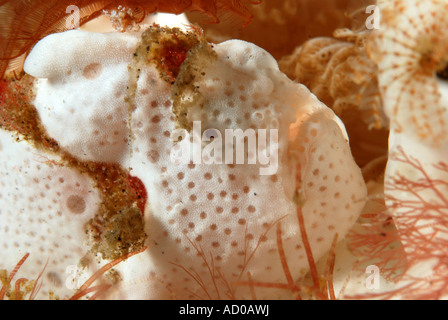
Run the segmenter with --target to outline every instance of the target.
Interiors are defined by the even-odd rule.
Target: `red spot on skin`
[[[147,192],[145,187],[143,183],[139,178],[129,175],[128,174],[128,179],[130,188],[135,194],[137,198],[137,205],[140,210],[142,214],[142,216],[144,216],[144,212],[147,200]]]
[[[174,82],[178,74],[180,69],[180,67],[186,58],[188,52],[190,48],[184,44],[177,41],[172,43],[168,43],[163,47],[160,61],[166,72]],[[174,34],[175,38],[177,36]]]

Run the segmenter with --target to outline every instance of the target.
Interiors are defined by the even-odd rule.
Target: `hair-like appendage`
[[[208,22],[218,24],[220,15],[229,11],[245,19],[247,24],[251,21],[252,15],[245,4],[249,0],[215,0],[211,1],[195,0],[154,0],[150,1],[140,0],[72,0],[68,1],[50,0],[36,0],[30,1],[20,0],[0,1],[0,44],[0,77],[4,75],[6,70],[21,69],[25,56],[34,45],[48,34],[65,31],[73,25],[73,8],[79,9],[79,26],[103,14],[103,10],[112,10],[122,6],[126,6],[137,12],[139,16],[156,12],[162,12],[178,14],[188,11],[198,11],[211,18]]]
[[[37,293],[40,289],[42,283],[41,278],[44,271],[48,263],[44,266],[38,277],[34,280],[29,280],[25,278],[18,278],[13,287],[11,283],[14,277],[17,273],[21,267],[26,261],[30,255],[30,253],[26,253],[22,258],[16,265],[14,269],[8,275],[6,270],[0,270],[0,301],[5,299],[5,295],[10,300],[25,300],[26,297],[29,297],[29,300],[34,300]]]
[[[447,194],[448,186],[446,179],[448,172],[448,164],[441,161],[432,165],[427,165],[407,153],[401,146],[390,155],[390,161],[394,162],[396,167],[400,166],[400,170],[395,171],[395,175],[387,177],[385,183],[386,203],[390,211],[394,212],[394,218],[402,244],[406,253],[408,268],[400,282],[409,286],[405,291],[399,292],[401,296],[410,299],[440,299],[448,295],[448,274],[446,249],[448,244],[448,218],[447,214],[448,204]],[[405,172],[412,172],[411,176]]]
[[[146,250],[147,248],[145,247],[138,251],[129,253],[112,261],[112,262],[108,263],[98,270],[86,281],[83,284],[77,291],[69,300],[78,300],[84,296],[91,292],[96,292],[93,296],[88,299],[93,300],[106,291],[113,285],[109,284],[104,284],[96,286],[91,286],[96,280],[100,278],[109,270],[121,262],[125,260]]]
[[[388,281],[398,281],[407,267],[407,261],[400,240],[399,234],[396,228],[392,217],[385,207],[383,199],[377,199],[377,211],[368,212],[361,215],[356,228],[353,228],[347,236],[349,249],[355,256],[359,257],[353,268],[356,272],[365,273],[366,266],[374,264],[380,269],[382,277]]]
[[[443,162],[427,166],[406,152],[403,148],[399,147],[391,156],[391,161],[401,164],[402,172],[386,178],[385,185],[386,200],[387,208],[383,211],[367,213],[361,216],[361,228],[351,231],[348,237],[350,239],[349,246],[353,253],[360,258],[354,268],[360,271],[365,264],[373,264],[379,268],[383,278],[394,283],[393,289],[347,296],[344,298],[355,299],[443,299],[448,295],[448,259],[446,253],[448,242],[448,218],[446,214],[448,206],[446,195],[448,184],[444,178],[448,172],[448,165]],[[405,172],[412,172],[412,177],[406,176]]]

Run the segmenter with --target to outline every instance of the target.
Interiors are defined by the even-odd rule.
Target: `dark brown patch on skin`
[[[103,220],[91,221],[89,224],[87,231],[90,237],[93,251],[101,253],[103,258],[113,260],[122,256],[126,253],[135,252],[140,250],[143,248],[146,236],[144,230],[144,223],[142,219],[141,212],[137,207],[119,209],[114,215]]]
[[[210,62],[215,60],[217,57],[212,45],[202,38],[202,31],[194,29],[188,32],[184,32],[177,28],[172,28],[160,27],[155,25],[143,32],[141,41],[134,54],[133,60],[129,66],[130,78],[127,100],[130,105],[129,112],[131,118],[131,113],[135,109],[134,102],[137,89],[137,82],[142,69],[147,68],[150,64],[155,66],[159,72],[162,79],[172,85],[172,96],[173,104],[172,109],[176,117],[178,127],[190,130],[191,126],[192,120],[188,118],[188,109],[194,105],[202,105],[202,97],[195,83],[201,79],[205,74],[203,70]],[[187,95],[190,99],[184,99]]]
[[[0,129],[17,133],[17,141],[25,140],[35,148],[46,153],[59,156],[59,161],[48,160],[46,164],[59,166],[73,169],[82,174],[86,174],[93,180],[101,198],[100,208],[88,224],[87,229],[90,236],[90,244],[92,253],[97,253],[116,259],[128,253],[140,250],[147,236],[142,228],[133,228],[135,233],[130,239],[135,243],[123,245],[118,242],[105,242],[109,245],[102,245],[104,235],[111,231],[107,228],[114,226],[113,231],[120,233],[120,224],[107,224],[106,221],[114,220],[114,216],[123,216],[122,212],[140,212],[131,216],[137,227],[144,224],[143,216],[139,206],[141,200],[130,182],[129,172],[117,164],[78,160],[75,156],[62,149],[54,139],[49,136],[41,123],[39,115],[32,102],[35,96],[34,87],[34,78],[26,74],[21,80],[7,79],[0,80]],[[82,202],[75,206],[76,198],[68,199],[68,205],[80,213],[82,207]],[[122,224],[124,234],[128,231],[126,224]],[[105,252],[98,251],[107,248]],[[115,248],[110,247],[115,244]]]
[[[188,115],[189,109],[196,106],[203,108],[204,104],[203,97],[200,91],[200,87],[195,84],[205,76],[204,71],[208,65],[217,60],[217,55],[212,45],[204,41],[190,51],[180,69],[180,71],[172,90],[173,105],[172,109],[177,119],[177,127],[191,131],[193,119],[190,119]]]

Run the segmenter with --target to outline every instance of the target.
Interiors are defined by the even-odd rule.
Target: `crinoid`
[[[378,87],[376,64],[369,59],[365,50],[365,44],[371,31],[354,32],[348,29],[339,29],[334,32],[334,38],[314,38],[306,42],[302,46],[298,47],[292,55],[282,58],[279,63],[282,71],[290,77],[305,85],[322,101],[333,109],[339,116],[349,109],[348,113],[357,109],[361,112],[361,116],[368,127],[379,129],[388,127],[388,120],[383,112],[381,98]]]
[[[383,105],[378,87],[377,68],[374,62],[370,60],[365,49],[366,42],[370,35],[370,30],[366,30],[354,32],[348,29],[339,29],[334,32],[334,37],[319,37],[308,40],[294,51],[291,55],[283,57],[279,62],[280,68],[291,78],[305,85],[322,101],[334,110],[344,123],[347,129],[353,154],[358,164],[362,167],[372,160],[387,153],[388,120],[383,110]]]

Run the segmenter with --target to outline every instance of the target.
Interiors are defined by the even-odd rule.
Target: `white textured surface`
[[[50,136],[57,138],[59,144],[80,159],[85,160],[109,162],[118,162],[126,155],[128,148],[128,137],[127,118],[129,105],[125,102],[126,88],[128,76],[127,67],[131,59],[138,39],[136,35],[112,33],[103,34],[72,30],[62,34],[54,34],[47,37],[35,46],[26,61],[24,68],[27,73],[40,79],[38,93],[34,102],[42,121]]]
[[[53,157],[35,150],[24,142],[17,143],[10,133],[0,130],[0,186],[2,191],[0,195],[0,267],[7,269],[8,273],[12,271],[14,267],[27,252],[31,254],[21,267],[12,284],[18,279],[23,277],[34,281],[43,269],[42,287],[36,299],[48,299],[50,289],[61,298],[69,297],[75,292],[66,286],[66,281],[71,275],[65,272],[68,266],[78,265],[79,261],[86,253],[88,249],[84,246],[85,236],[85,223],[95,215],[99,201],[98,192],[94,189],[92,181],[74,170],[53,165],[50,160],[58,161],[57,157]],[[47,259],[49,263],[44,270]]]
[[[143,182],[149,195],[145,216],[148,250],[116,266],[124,281],[110,292],[109,298],[251,298],[248,286],[235,286],[237,280],[247,281],[248,271],[254,281],[286,283],[277,247],[276,224],[281,218],[284,251],[293,277],[297,279],[309,267],[300,234],[294,198],[297,189],[302,189],[303,213],[313,251],[316,259],[329,249],[335,233],[341,238],[356,219],[364,204],[366,192],[360,171],[352,159],[345,133],[332,112],[317,100],[306,88],[291,81],[279,71],[276,61],[265,51],[247,42],[233,40],[214,46],[219,58],[204,70],[205,76],[196,82],[204,99],[204,107],[196,106],[189,110],[190,120],[202,120],[202,129],[212,128],[222,132],[226,129],[278,129],[278,172],[274,175],[260,175],[260,164],[173,164],[169,156],[175,144],[169,137],[175,127],[170,88],[152,67],[142,70],[137,84],[136,107],[130,121],[133,136],[130,153],[120,142],[115,152],[113,143],[102,150],[97,144],[113,130],[127,133],[126,123],[120,123],[127,111],[121,100],[129,80],[126,71],[126,61],[130,61],[135,38],[112,35],[81,35],[92,42],[76,43],[77,31],[58,35],[60,44],[64,44],[68,57],[64,65],[45,66],[43,55],[54,49],[43,41],[38,50],[30,55],[28,64],[42,68],[26,68],[32,75],[52,78],[39,81],[36,104],[48,132],[75,156],[84,159],[114,161],[130,167],[131,173]],[[118,44],[122,51],[113,49],[102,51],[103,58],[97,61],[86,44],[94,45],[101,42]],[[286,290],[256,288],[257,298],[291,298],[291,293]],[[82,71],[91,62],[101,63],[103,70],[95,79],[81,78]],[[202,278],[204,290],[185,270]],[[70,56],[84,51],[89,58],[82,59]],[[107,118],[107,114],[118,115],[117,123]],[[81,107],[78,100],[81,95],[83,103]]]

